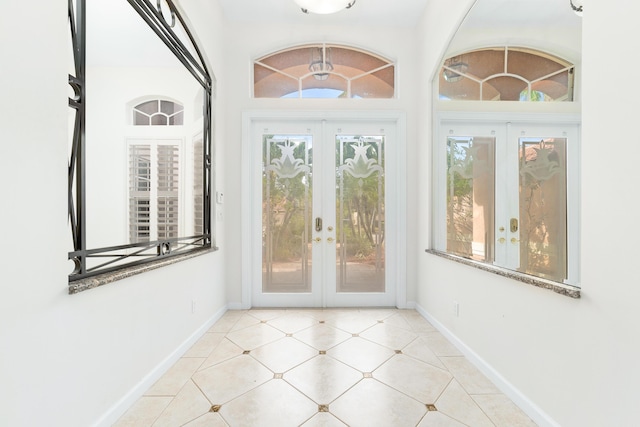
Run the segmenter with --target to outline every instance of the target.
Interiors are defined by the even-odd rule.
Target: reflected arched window
[[[442,67],[439,80],[439,95],[441,100],[521,101],[573,101],[574,65],[566,61],[543,52],[530,49],[507,47],[498,47],[471,51],[447,58]]]
[[[183,125],[184,119],[184,109],[181,104],[167,100],[155,99],[149,101],[143,102],[133,107],[133,124],[145,126],[166,126]]]
[[[393,98],[395,94],[395,63],[372,53],[343,46],[326,44],[312,44],[279,51],[259,58],[254,63],[254,97],[259,98]]]

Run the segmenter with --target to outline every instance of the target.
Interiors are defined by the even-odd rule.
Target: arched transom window
[[[568,62],[540,51],[530,49],[507,47],[499,47],[466,52],[460,55],[450,57],[445,60],[439,77],[439,99],[448,100],[516,101],[573,101],[574,65]]]
[[[138,104],[133,107],[133,124],[145,126],[168,126],[183,125],[184,119],[184,108],[181,104],[167,100],[155,99]]]
[[[324,44],[312,44],[279,51],[257,59],[254,63],[254,97],[259,98],[393,98],[395,94],[395,66],[393,62],[368,52],[343,46]]]

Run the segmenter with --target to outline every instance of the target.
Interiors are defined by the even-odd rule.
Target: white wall
[[[429,246],[429,222],[421,222],[418,271],[418,304],[525,396],[517,396],[541,425],[560,425],[565,427],[612,426],[637,425],[640,414],[637,398],[640,373],[637,364],[640,359],[640,341],[638,337],[640,289],[634,268],[640,234],[633,224],[632,199],[639,189],[632,173],[640,153],[640,143],[631,126],[637,118],[637,102],[630,93],[629,79],[612,77],[612,68],[631,52],[638,51],[640,34],[636,21],[640,6],[620,0],[606,2],[589,2],[583,21],[582,104],[583,118],[582,141],[582,299],[576,300],[426,254],[422,251]],[[442,32],[452,34],[456,18],[426,13],[422,24],[424,45],[438,50]],[[429,192],[420,192],[420,218],[428,218],[431,207]],[[420,129],[420,139],[430,140],[431,130],[425,126]],[[460,303],[460,317],[453,317],[451,307],[454,300]],[[445,0],[433,0],[431,7],[435,9],[450,3]],[[423,89],[424,99],[431,99],[431,88],[428,82]],[[425,66],[438,67],[427,54]],[[430,156],[426,148],[420,155],[421,162]]]
[[[0,315],[0,426],[90,426],[102,418],[118,414],[108,412],[157,366],[168,357],[225,306],[224,282],[225,278],[224,248],[216,252],[72,296],[67,294],[67,275],[70,271],[67,254],[70,235],[67,223],[67,33],[67,1],[46,1],[28,2],[10,0],[5,4],[0,29],[1,52],[7,60],[0,67],[0,83],[4,101],[0,111],[0,173],[6,189],[1,216],[3,231]],[[212,64],[220,64],[219,11],[209,4],[200,9],[199,2],[185,1],[185,7],[199,28]],[[192,300],[196,301],[197,313],[191,314]],[[217,173],[224,174],[224,168],[219,164]]]
[[[412,141],[416,139],[415,129],[418,118],[414,112],[417,101],[414,83],[418,78],[415,41],[412,30],[354,25],[349,27],[339,26],[252,24],[229,22],[225,29],[227,48],[225,53],[226,69],[229,75],[225,89],[230,94],[226,107],[227,121],[226,152],[227,170],[226,199],[227,209],[232,212],[241,212],[242,195],[241,190],[242,177],[241,172],[242,113],[246,111],[287,110],[345,111],[345,117],[348,111],[387,110],[403,111],[407,114],[408,140]],[[383,56],[397,61],[398,99],[379,99],[251,99],[252,60],[266,54],[289,46],[312,42],[323,42],[345,44],[376,52]],[[234,233],[234,237],[228,239],[228,253],[229,272],[227,293],[229,302],[235,306],[241,306],[243,297],[241,286],[243,268],[250,267],[243,264],[241,241],[239,231],[242,227],[241,216],[234,215],[225,217],[226,229]],[[415,301],[415,255],[413,251],[408,260],[408,301]],[[408,194],[415,194],[418,183],[415,178],[416,169],[407,170]],[[415,213],[414,200],[410,199],[407,217],[413,217]],[[409,232],[409,240],[413,241],[414,233]],[[409,152],[406,157],[410,158],[414,155]],[[301,14],[301,23],[305,16]]]

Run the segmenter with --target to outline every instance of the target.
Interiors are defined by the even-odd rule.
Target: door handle
[[[334,241],[334,238],[330,237],[328,239],[327,237],[327,242],[331,243],[332,242]]]
[[[322,231],[322,218],[318,217],[315,220],[315,230],[318,232]]]
[[[510,223],[510,230],[513,234],[514,233],[518,231],[518,219],[516,218],[511,218]]]
[[[319,237],[316,237],[314,240],[315,243],[319,243],[323,240]]]

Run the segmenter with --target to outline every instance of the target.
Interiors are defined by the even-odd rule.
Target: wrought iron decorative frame
[[[69,98],[69,105],[75,116],[68,172],[68,204],[70,225],[74,250],[67,255],[76,265],[69,277],[70,282],[96,275],[175,256],[199,249],[212,247],[211,199],[212,189],[212,148],[211,143],[212,133],[211,124],[212,79],[200,50],[184,20],[172,0],[164,0],[170,9],[171,17],[162,16],[161,0],[154,6],[149,0],[127,0],[134,9],[185,67],[202,87],[204,93],[203,120],[204,124],[203,133],[203,233],[198,235],[93,249],[87,248],[86,225],[85,121],[86,113],[85,107],[86,93],[85,81],[86,61],[86,0],[68,0],[68,12],[74,60],[74,75],[69,75],[69,84],[73,91],[73,96]],[[188,37],[197,57],[193,55],[172,29],[178,19]],[[87,261],[92,258],[103,258],[104,262],[94,266],[88,266]]]

